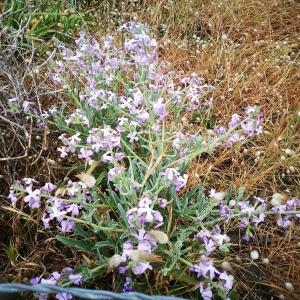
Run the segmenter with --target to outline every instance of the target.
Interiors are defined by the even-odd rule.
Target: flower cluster
[[[132,227],[139,226],[137,227],[144,225],[145,223],[154,224],[155,224],[155,228],[161,227],[163,224],[163,218],[160,212],[152,208],[153,205],[152,196],[150,193],[144,193],[139,201],[138,206],[128,210],[126,214],[129,226]]]
[[[245,117],[243,118],[239,115],[235,113],[233,114],[229,123],[228,124],[227,128],[221,127],[215,128],[216,135],[223,135],[230,132],[235,131],[226,141],[226,145],[230,147],[236,142],[243,141],[252,136],[259,135],[263,133],[263,129],[261,124],[263,120],[262,114],[258,112],[258,107],[248,106],[245,110]]]
[[[51,183],[47,183],[40,188],[35,188],[32,186],[39,184],[36,180],[29,178],[24,178],[21,182],[17,182],[11,189],[8,197],[14,206],[16,205],[18,197],[23,195],[25,204],[26,203],[30,209],[40,208],[43,203],[44,211],[42,219],[45,228],[50,228],[50,222],[57,224],[57,228],[62,232],[72,232],[76,222],[70,219],[70,217],[78,217],[80,214],[83,208],[81,204],[88,202],[91,198],[88,187],[82,181],[74,182],[70,180],[64,188],[57,189],[56,185]]]
[[[230,239],[226,234],[222,234],[220,228],[217,226],[215,226],[212,231],[206,230],[202,230],[196,234],[196,238],[203,243],[205,250],[205,254],[201,256],[201,260],[199,264],[190,267],[190,272],[196,273],[197,278],[200,278],[200,291],[203,298],[207,300],[212,299],[213,295],[211,288],[214,279],[219,283],[213,285],[220,291],[221,289],[225,295],[232,289],[233,285],[233,276],[228,274],[226,271],[220,271],[216,269],[212,260],[209,256],[219,247],[223,246],[224,244],[229,243]]]
[[[35,277],[30,279],[30,284],[33,285],[39,284],[44,284],[57,285],[64,282],[68,282],[77,286],[81,284],[83,280],[83,275],[79,273],[74,273],[73,269],[69,267],[67,267],[60,273],[56,271],[50,274],[49,278]],[[56,299],[61,300],[69,300],[74,299],[72,295],[68,293],[60,293],[56,294]],[[39,300],[44,300],[48,299],[48,295],[46,294],[40,294],[39,296]]]

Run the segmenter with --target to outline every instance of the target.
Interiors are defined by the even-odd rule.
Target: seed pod
[[[252,260],[257,260],[259,258],[259,254],[257,250],[253,250],[252,252],[251,250],[250,256]]]
[[[165,244],[168,243],[169,239],[167,235],[163,232],[158,230],[151,230],[148,232],[148,236],[149,235],[154,238],[157,242],[161,244]]]
[[[271,204],[274,206],[278,206],[282,204],[285,198],[285,195],[279,194],[280,193],[276,193],[274,194],[273,195],[271,200]]]
[[[284,287],[288,290],[292,292],[293,290],[294,292],[294,288],[292,284],[293,283],[287,282],[284,284]]]
[[[226,271],[232,272],[233,270],[232,266],[231,265],[228,261],[223,261],[221,264],[221,266],[225,272]]]

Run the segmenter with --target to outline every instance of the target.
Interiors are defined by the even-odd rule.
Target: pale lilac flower
[[[271,210],[275,212],[282,213],[284,213],[286,211],[287,207],[286,205],[277,205],[279,206],[274,206]]]
[[[264,222],[265,218],[265,214],[264,213],[260,213],[259,216],[260,217],[254,216],[252,217],[252,221],[255,225],[256,227],[260,224],[258,223]]]
[[[116,164],[113,168],[109,170],[108,175],[108,181],[113,181],[115,177],[119,175],[124,171],[124,167],[121,166]]]
[[[220,207],[220,216],[228,218],[232,215],[232,211],[228,206],[224,205],[221,204]]]
[[[204,240],[205,248],[207,252],[207,255],[209,255],[216,249],[215,242],[214,244],[213,240],[209,239],[208,241]]]
[[[202,230],[196,234],[196,238],[201,240],[204,241],[208,242],[208,238],[212,237],[211,236],[211,232],[208,230],[204,229]]]
[[[82,282],[83,276],[80,274],[70,274],[68,277],[71,282],[76,285],[80,285]]]
[[[285,228],[291,225],[292,222],[289,220],[291,217],[292,216],[287,216],[283,218],[279,218],[276,222],[278,226]]]
[[[149,262],[139,262],[132,270],[135,275],[139,275],[144,273],[145,271],[149,269],[150,270],[154,269],[153,268],[150,264]]]
[[[41,189],[43,192],[47,192],[49,193],[53,192],[56,188],[56,185],[53,184],[49,182],[45,184]]]
[[[35,277],[31,278],[29,282],[31,285],[35,285],[39,283],[40,279],[39,277]]]
[[[236,126],[241,122],[241,119],[239,115],[235,113],[232,116],[231,120],[228,125],[228,128],[231,129]]]
[[[32,184],[37,183],[38,185],[38,181],[34,180],[36,179],[30,178],[23,178],[22,182],[23,181],[26,185],[34,185]]]
[[[145,122],[149,119],[150,116],[148,112],[144,110],[142,110],[137,114],[137,118],[138,118],[140,122],[144,123]]]
[[[131,255],[133,249],[133,245],[131,241],[129,239],[127,242],[126,240],[123,244],[123,250],[122,255],[129,256],[130,256],[130,253]]]
[[[40,197],[41,191],[38,189],[32,190],[32,188],[33,187],[29,186],[25,189],[28,194],[28,195],[24,197],[24,202],[29,204],[28,205],[28,206],[33,209],[34,208],[39,208],[40,206]]]
[[[56,294],[56,299],[61,300],[72,300],[73,298],[72,294],[66,293],[60,293]]]
[[[93,155],[94,154],[92,150],[88,149],[81,148],[80,150],[80,154],[78,154],[78,158],[82,159],[86,159],[87,161],[91,160],[91,158]]]
[[[14,207],[16,203],[18,199],[17,199],[15,190],[11,189],[10,188],[9,194],[7,198],[11,201],[11,202]]]
[[[53,205],[48,207],[47,210],[48,211],[50,220],[57,219],[58,222],[60,222],[64,217],[67,213],[68,212],[64,210],[64,203],[56,199],[55,199],[53,203]]]
[[[204,300],[211,300],[213,296],[212,292],[210,287],[205,287],[203,283],[204,282],[200,282],[200,292],[203,299]]]
[[[51,278],[53,278],[57,281],[59,281],[62,276],[62,274],[56,271],[50,274],[51,276]]]
[[[73,268],[69,267],[67,267],[63,270],[68,273],[73,273],[74,272]]]
[[[126,277],[123,287],[123,292],[129,292],[133,291],[132,283],[132,279],[130,277]]]
[[[72,232],[74,228],[75,224],[75,222],[70,220],[62,220],[60,223],[60,227],[58,227],[61,231],[65,233]]]
[[[203,262],[201,262],[197,265],[193,265],[189,270],[196,273],[198,278],[202,276],[208,276],[211,280],[215,278],[217,274],[221,273],[214,267],[213,262],[206,257],[203,260]]]
[[[44,213],[42,219],[43,224],[46,229],[50,228],[49,221],[50,223],[51,219],[46,213]]]
[[[48,284],[55,285],[57,284],[57,280],[55,278],[51,277],[48,279],[43,279],[42,277],[41,282],[41,284]]]
[[[81,207],[79,205],[75,204],[71,204],[67,207],[66,211],[71,213],[72,216],[78,216],[80,213],[80,209]]]
[[[186,186],[188,177],[187,173],[182,176],[180,174],[176,169],[172,168],[167,168],[159,175],[164,176],[174,185],[174,186],[177,192],[178,191]]]
[[[117,152],[114,154],[115,156],[116,161],[121,161],[125,156],[126,155],[122,152]]]
[[[219,279],[225,280],[225,282],[224,286],[227,291],[231,290],[233,286],[233,281],[231,276],[229,275],[224,271],[225,272],[223,272],[220,274]]]
[[[163,121],[167,115],[166,105],[162,103],[163,99],[161,97],[156,104],[155,102],[153,105],[153,107],[155,112],[159,118],[160,121]]]
[[[57,149],[60,153],[60,157],[63,158],[67,157],[69,153],[68,152],[68,148],[64,146],[60,147],[57,148]]]
[[[151,206],[152,202],[151,197],[150,199],[150,194],[144,193],[139,201],[139,202],[138,206],[142,208],[149,208]]]
[[[226,141],[226,145],[230,147],[234,145],[233,144],[239,141],[241,141],[245,140],[245,136],[238,134],[240,133],[235,133]]]
[[[167,200],[163,198],[158,198],[159,203],[159,207],[164,209],[167,205]]]
[[[136,142],[140,139],[137,137],[137,133],[136,132],[132,132],[128,134],[127,137],[129,138],[129,142],[132,143]]]
[[[243,217],[242,219],[241,217],[240,223],[238,227],[242,229],[247,228],[247,227],[249,224],[249,219],[245,217]]]

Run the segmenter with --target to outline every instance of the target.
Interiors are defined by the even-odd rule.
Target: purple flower
[[[76,285],[80,285],[82,282],[83,277],[82,275],[78,273],[79,274],[70,274],[69,277],[68,277],[71,282]]]
[[[186,186],[188,177],[187,173],[182,176],[180,174],[175,168],[166,168],[160,175],[167,178],[174,186],[176,190],[177,191],[178,191]]]
[[[252,217],[252,221],[255,225],[257,227],[259,223],[263,222],[265,219],[265,214],[263,213],[261,213],[260,212],[259,217],[255,216]]]
[[[45,228],[50,228],[49,221],[50,223],[51,219],[46,213],[44,213],[42,219],[43,224]]]
[[[57,148],[58,152],[60,152],[60,157],[63,158],[67,157],[68,155],[68,148],[64,146]]]
[[[31,285],[35,285],[39,283],[40,279],[39,277],[35,277],[31,278],[29,282]]]
[[[215,278],[217,273],[218,275],[220,272],[213,266],[213,262],[206,257],[205,256],[202,263],[201,261],[198,265],[194,265],[194,266],[190,268],[190,271],[197,273],[197,277],[199,278],[201,276],[208,276],[211,280]]]
[[[72,204],[68,206],[66,210],[68,212],[70,212],[72,216],[78,216],[80,213],[80,208],[82,208],[78,205],[76,204]]]
[[[201,240],[204,241],[208,242],[208,238],[212,237],[211,236],[211,232],[210,231],[205,229],[206,230],[202,230],[196,234],[196,238]]]
[[[236,126],[241,122],[241,119],[239,115],[235,113],[232,116],[231,120],[228,125],[228,128],[231,129]]]
[[[56,294],[56,299],[61,300],[69,300],[73,299],[73,298],[72,294],[66,293],[58,293],[60,294]]]
[[[135,275],[139,275],[144,273],[145,271],[149,269],[150,270],[154,269],[153,268],[150,264],[149,262],[139,262],[132,270]]]
[[[123,287],[123,292],[129,292],[133,291],[132,283],[132,279],[130,277],[126,277]]]
[[[207,252],[207,256],[208,255],[210,254],[216,249],[215,244],[213,241],[213,240],[210,239],[208,242],[205,240],[204,239],[205,248]]]
[[[167,200],[163,198],[158,198],[159,203],[159,207],[164,209],[167,205]]]
[[[120,274],[124,274],[126,272],[126,268],[121,266],[121,267],[118,268],[118,270]]]
[[[200,282],[200,292],[203,299],[204,300],[211,300],[213,295],[210,287],[206,287],[205,289],[203,282]]]
[[[49,182],[50,183],[47,183],[40,189],[44,192],[48,192],[50,193],[56,189],[56,185],[53,184]]]
[[[273,212],[284,213],[286,211],[287,207],[286,205],[277,205],[279,206],[275,206],[271,209]]]
[[[149,194],[144,193],[141,198],[139,202],[138,206],[142,208],[149,208],[151,205],[152,204],[151,195]]]
[[[240,224],[237,226],[242,229],[247,228],[247,227],[249,224],[249,219],[245,217],[243,217],[242,219],[241,217]]]
[[[160,98],[157,103],[153,104],[153,107],[155,112],[159,118],[160,121],[163,121],[167,115],[167,112],[165,104],[162,103],[163,99],[161,98]]]
[[[32,184],[37,183],[39,182],[32,178],[23,178],[23,182],[27,185],[34,185]]]
[[[123,255],[128,256],[130,255],[133,249],[133,245],[131,241],[129,239],[127,242],[126,240],[123,244]]]
[[[229,291],[230,290],[232,289],[233,285],[233,281],[232,276],[228,275],[226,272],[222,272],[219,277],[219,279],[225,280],[225,284],[224,285],[225,289]]]
[[[220,205],[220,216],[228,218],[232,215],[232,211],[228,206],[224,205]]]
[[[73,268],[69,267],[67,267],[63,270],[68,273],[73,273],[74,272]]]
[[[51,272],[51,277],[55,279],[56,281],[60,280],[61,276],[62,276],[61,273],[60,273],[56,271],[52,273]]]
[[[119,165],[117,163],[114,167],[109,170],[108,175],[108,179],[109,181],[113,181],[115,177],[119,175],[123,172],[124,169],[125,168]]]
[[[287,216],[283,218],[279,218],[276,222],[278,226],[285,228],[291,225],[291,221],[289,220],[291,216]]]
[[[239,141],[245,140],[245,136],[241,135],[237,133],[234,133],[226,142],[227,146],[229,146],[229,147],[233,146],[233,144]]]
[[[58,227],[61,231],[65,233],[72,232],[75,226],[75,222],[70,220],[62,220],[60,223],[60,227]]]
[[[86,159],[87,161],[91,160],[91,158],[93,155],[94,154],[92,150],[81,148],[80,150],[80,154],[78,154],[78,158],[82,159]]]
[[[28,203],[28,206],[33,209],[34,208],[39,208],[40,206],[40,197],[41,191],[38,189],[36,189],[33,191],[31,186],[28,186],[26,189],[26,193],[27,191],[28,195],[24,197],[24,202]]]
[[[56,285],[57,284],[57,280],[55,278],[51,277],[48,279],[41,279],[41,284],[47,284]]]
[[[18,199],[17,199],[15,190],[11,189],[10,190],[8,197],[7,197],[11,202],[13,206],[15,205]]]
[[[127,136],[129,139],[129,141],[131,144],[139,140],[138,136],[137,138],[137,133],[136,132],[132,132],[127,135]]]

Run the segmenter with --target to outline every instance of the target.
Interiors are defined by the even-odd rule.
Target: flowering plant
[[[123,292],[134,289],[134,282],[132,278],[155,271],[181,281],[184,273],[185,282],[198,286],[203,299],[211,299],[214,292],[226,300],[233,288],[233,276],[229,274],[230,270],[223,270],[216,268],[212,255],[217,251],[225,253],[230,250],[230,238],[221,229],[220,224],[236,219],[240,220],[240,227],[245,229],[245,239],[251,238],[251,230],[269,215],[279,211],[287,215],[277,223],[285,227],[294,217],[293,213],[300,204],[298,199],[293,199],[289,206],[275,205],[271,211],[263,199],[242,201],[231,199],[225,193],[212,190],[206,197],[201,185],[189,189],[186,171],[192,160],[204,153],[211,154],[218,147],[231,147],[235,142],[244,141],[251,137],[262,133],[262,117],[257,107],[247,107],[244,116],[234,114],[228,125],[210,130],[202,128],[196,133],[187,132],[181,120],[186,113],[211,105],[210,93],[214,89],[196,74],[185,76],[170,70],[167,63],[159,59],[157,43],[150,35],[147,25],[131,22],[122,26],[112,35],[106,36],[100,43],[88,33],[81,33],[74,50],[61,46],[61,59],[53,62],[51,72],[54,83],[64,89],[72,102],[72,107],[66,117],[60,109],[53,109],[49,112],[53,118],[53,123],[63,132],[59,138],[61,145],[58,150],[61,159],[74,158],[79,161],[82,172],[67,180],[64,184],[45,183],[41,188],[35,179],[26,178],[13,185],[9,197],[13,205],[17,205],[18,199],[23,197],[25,203],[32,209],[43,208],[42,221],[46,229],[55,226],[62,234],[73,234],[74,238],[58,235],[57,240],[91,254],[99,266],[92,270],[85,270],[82,275],[75,274],[63,275],[75,284],[94,277],[102,267],[119,274],[124,281]],[[50,282],[57,284],[59,280],[51,275]]]

